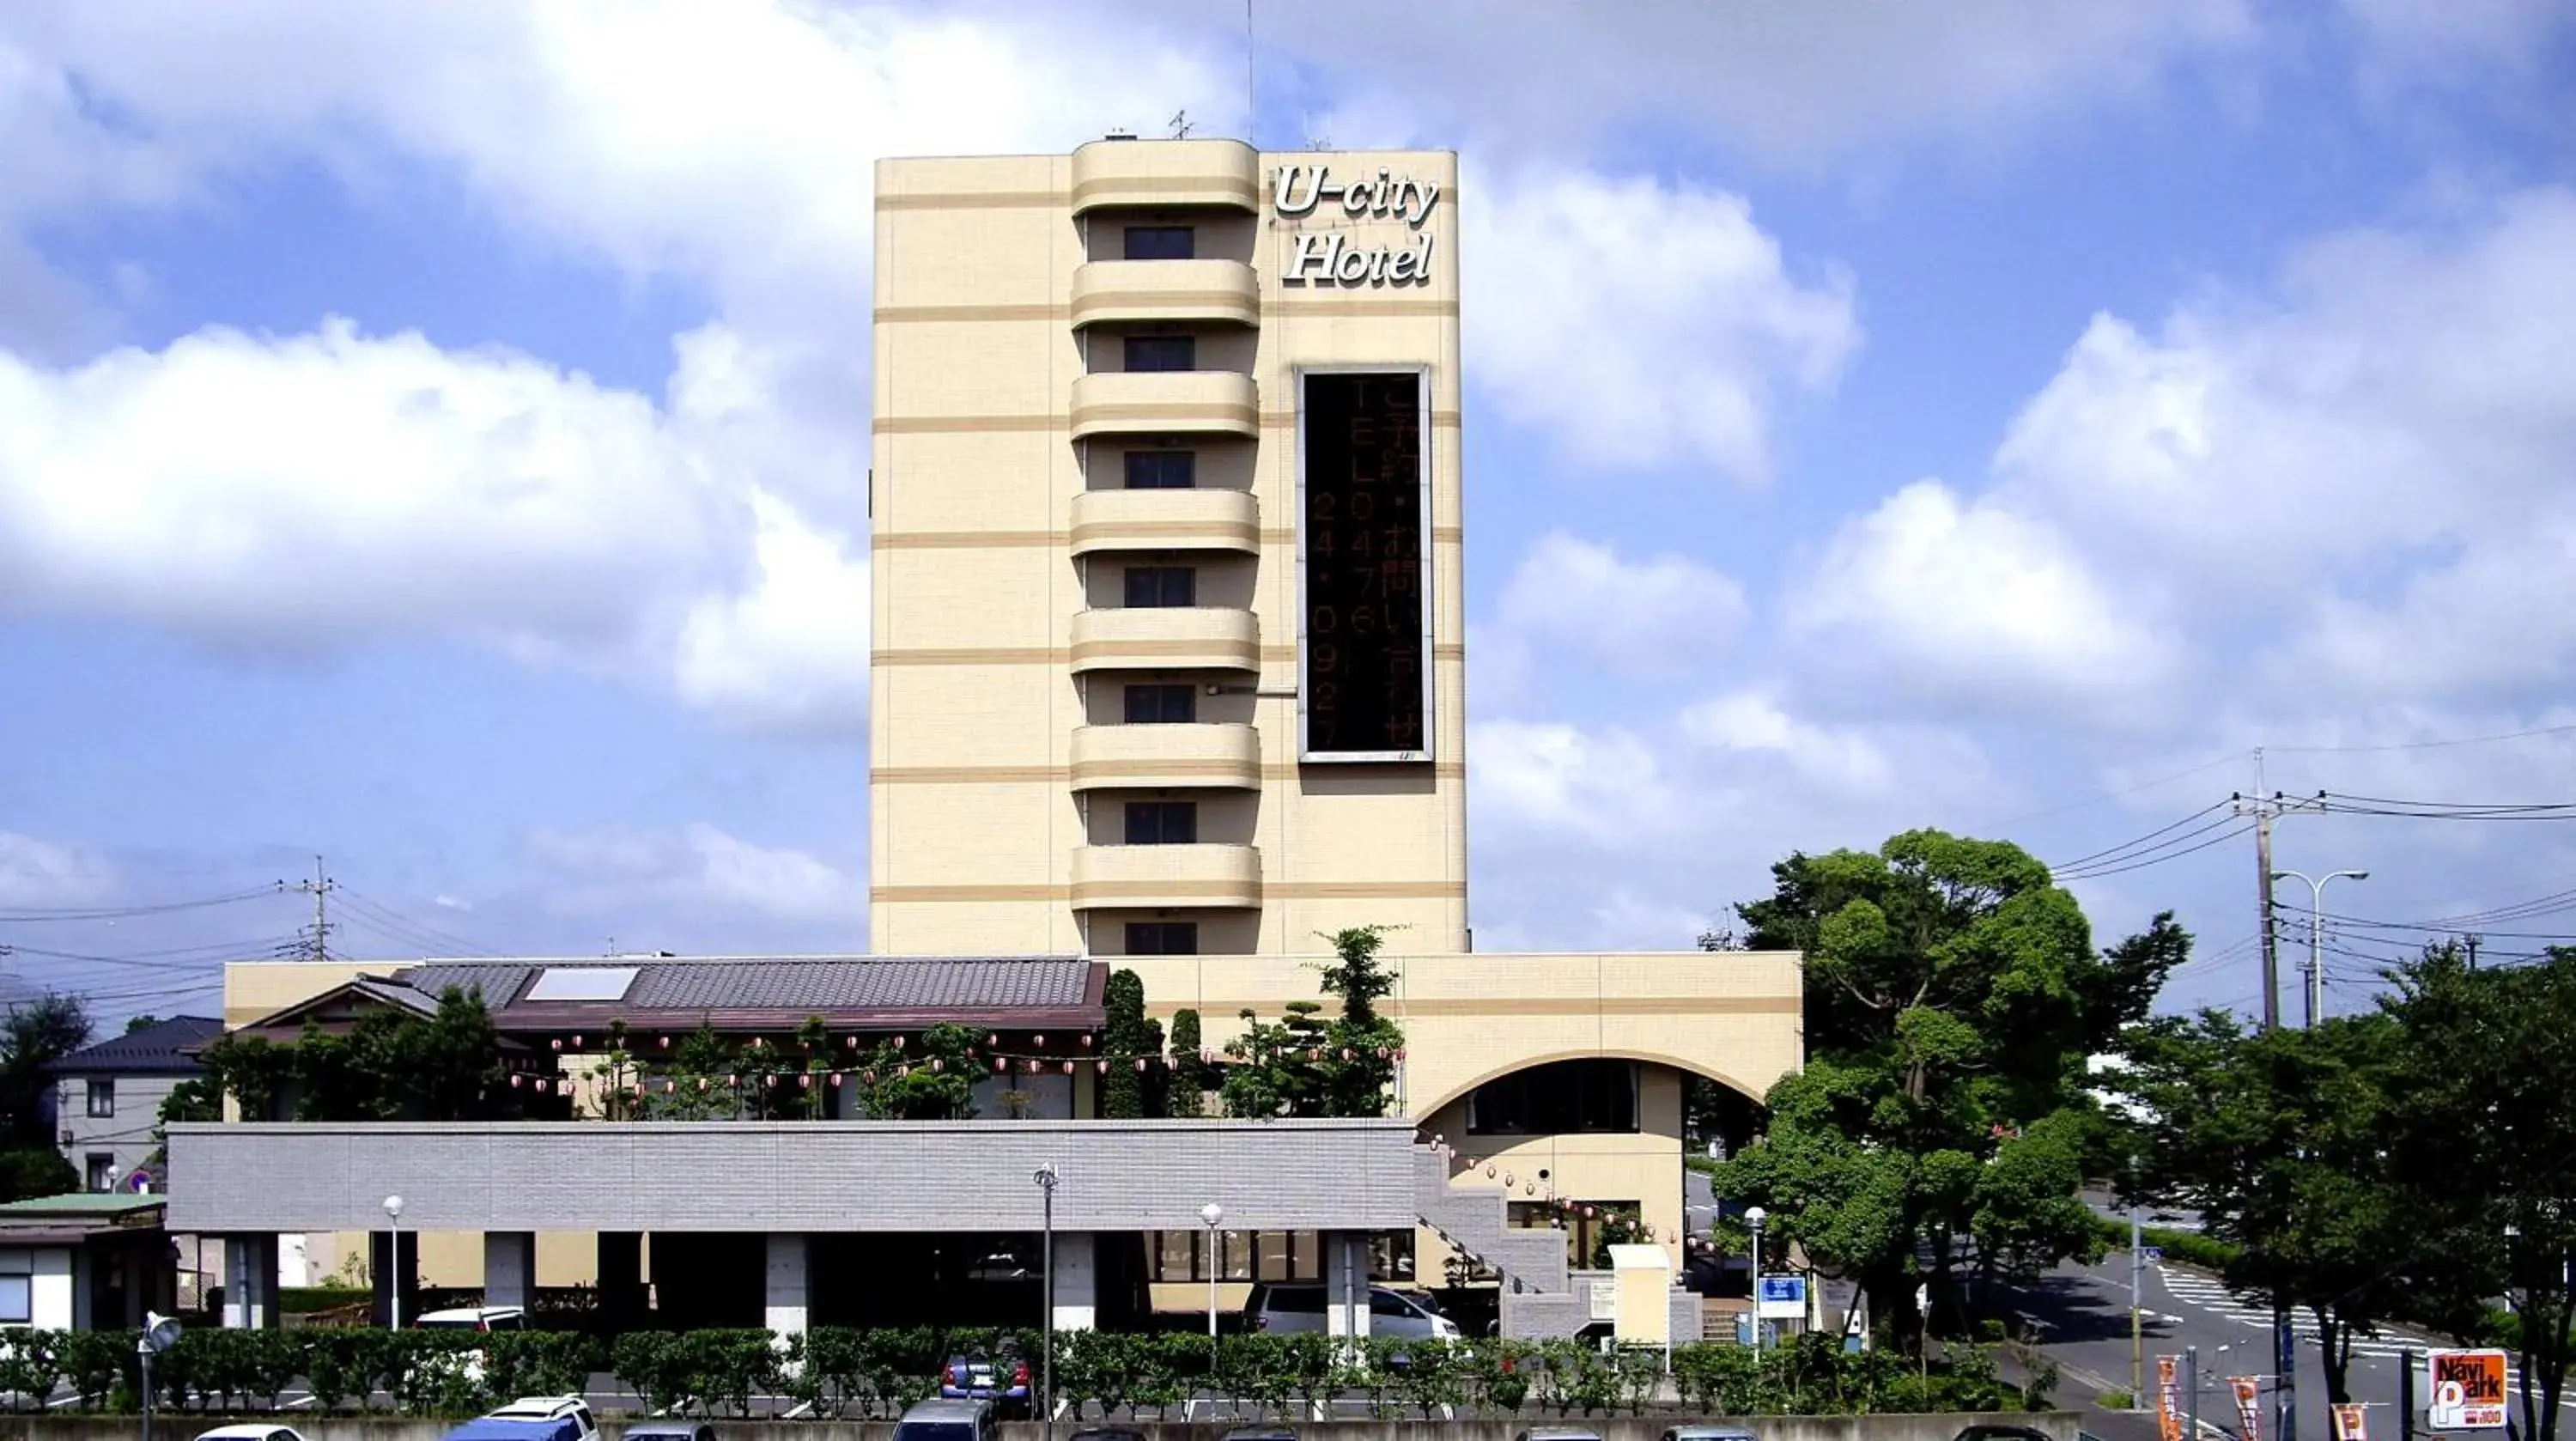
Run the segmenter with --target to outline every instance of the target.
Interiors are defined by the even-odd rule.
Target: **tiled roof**
[[[394,979],[433,998],[450,986],[478,990],[502,1021],[612,1014],[640,1018],[653,1012],[710,1013],[774,1012],[800,1019],[808,1013],[847,1018],[873,1012],[907,1015],[941,1011],[982,1018],[1012,1013],[1098,1009],[1097,964],[1079,957],[761,957],[679,959],[622,957],[556,961],[432,961],[398,972]],[[531,1001],[523,999],[540,973],[574,969],[635,971],[633,983],[615,1000]]]
[[[114,1073],[194,1073],[200,1065],[189,1049],[222,1033],[224,1024],[219,1019],[203,1017],[176,1017],[98,1042],[56,1060],[46,1068],[55,1074]]]

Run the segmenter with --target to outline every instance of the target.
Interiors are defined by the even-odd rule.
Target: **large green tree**
[[[55,1083],[46,1066],[89,1043],[92,1022],[79,998],[49,993],[13,1005],[0,1020],[0,1201],[55,1194],[76,1188],[80,1180],[56,1148],[51,1101]]]
[[[2417,1231],[2405,1222],[2402,1186],[2386,1141],[2395,1118],[2391,1087],[2403,1038],[2396,1020],[2380,1013],[2334,1019],[2310,1029],[2247,1035],[2233,1016],[2209,1012],[2153,1025],[2131,1050],[2136,1068],[2121,1085],[2142,1107],[2132,1189],[2155,1201],[2196,1211],[2209,1233],[2237,1247],[2223,1278],[2238,1290],[2278,1297],[2316,1317],[2330,1401],[2346,1403],[2352,1348],[2407,1301]]]
[[[1819,1269],[1854,1280],[1881,1324],[1906,1341],[1920,1334],[1913,1293],[1921,1283],[1938,1298],[1955,1297],[1960,1281],[2027,1276],[2064,1258],[2095,1254],[2100,1246],[2077,1189],[2108,1152],[2110,1131],[2086,1090],[2086,1063],[2143,1018],[2164,975],[2189,953],[2189,936],[2163,915],[2142,935],[2097,954],[2082,910],[2041,863],[2014,845],[1920,830],[1894,836],[1877,851],[1794,855],[1773,867],[1773,894],[1739,906],[1749,948],[1803,951],[1808,1065],[1772,1087],[1766,1138],[1718,1168],[1721,1194],[1768,1208],[1771,1239],[1799,1246]]]
[[[1161,1023],[1145,1015],[1145,995],[1141,978],[1131,968],[1112,971],[1104,986],[1105,1021],[1100,1058],[1107,1066],[1100,1074],[1097,1104],[1100,1116],[1111,1119],[1133,1119],[1163,1114],[1165,1085],[1161,1068],[1163,1037]]]
[[[1326,1019],[1318,1002],[1290,1002],[1283,1021],[1263,1022],[1251,1011],[1242,1012],[1246,1030],[1224,1047],[1229,1060],[1219,1090],[1228,1116],[1258,1118],[1284,1116],[1371,1117],[1384,1116],[1404,1033],[1376,1010],[1376,1002],[1392,992],[1394,981],[1378,958],[1388,932],[1385,927],[1352,927],[1329,936],[1336,958],[1321,969],[1320,989],[1341,1002],[1340,1015]]]

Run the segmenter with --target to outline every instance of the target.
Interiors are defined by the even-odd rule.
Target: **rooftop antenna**
[[[1178,111],[1167,123],[1170,129],[1170,139],[1186,139],[1193,127],[1187,116],[1186,109]]]

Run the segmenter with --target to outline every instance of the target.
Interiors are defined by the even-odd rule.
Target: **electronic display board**
[[[1301,707],[1304,723],[1302,758],[1309,761],[1417,761],[1430,759],[1430,646],[1428,601],[1428,471],[1425,438],[1427,376],[1420,370],[1304,373],[1300,378]]]

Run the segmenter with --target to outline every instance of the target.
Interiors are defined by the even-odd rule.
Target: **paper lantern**
[[[998,1032],[988,1033],[987,1040],[987,1044],[998,1046],[1001,1040]]]
[[[1393,1059],[1398,1062],[1402,1062],[1405,1058],[1405,1050],[1399,1047],[1394,1050]]]
[[[864,1084],[872,1085],[876,1084],[876,1072],[872,1069],[861,1072],[861,1079]]]
[[[1033,1044],[1038,1047],[1043,1047],[1045,1044],[1045,1037],[1043,1033],[1039,1033],[1033,1036]]]
[[[1080,1038],[1080,1045],[1085,1049],[1090,1049],[1094,1043],[1094,1037],[1089,1033],[1083,1033]]]
[[[940,1058],[934,1058],[930,1063],[930,1068],[934,1074],[940,1073],[944,1071],[944,1060]]]
[[[1004,1058],[996,1056],[992,1058],[992,1069],[998,1073],[1007,1071],[1007,1062]]]
[[[1582,1207],[1582,1216],[1586,1219],[1592,1219],[1595,1215],[1595,1208],[1589,1205]]]
[[[671,1043],[671,1038],[667,1035],[663,1035],[658,1038],[658,1044],[660,1048],[667,1049]]]
[[[535,1089],[540,1092],[549,1092],[551,1088],[550,1083],[546,1078],[539,1077],[535,1082]]]
[[[710,1083],[708,1078],[701,1076],[697,1082],[697,1088],[699,1092],[704,1093],[709,1089]]]
[[[1065,1060],[1061,1065],[1062,1073],[1068,1076],[1074,1075],[1074,1062],[1070,1060]]]
[[[1497,1174],[1497,1167],[1491,1164],[1487,1164],[1484,1169],[1484,1174],[1489,1178],[1494,1178]]]
[[[799,1089],[810,1089],[812,1085],[812,1074],[808,1072],[799,1074]]]
[[[526,1078],[518,1074],[513,1074],[510,1078],[510,1083],[513,1088],[521,1088]]]
[[[674,1093],[677,1085],[674,1081],[665,1079],[664,1088],[664,1094],[668,1095]]]
[[[729,1087],[739,1086],[740,1082],[740,1078],[738,1073],[729,1073],[726,1078]]]
[[[1203,1049],[1200,1054],[1200,1062],[1204,1065],[1214,1065],[1216,1058],[1213,1050]]]
[[[576,1034],[571,1037],[570,1045],[573,1049],[577,1050],[581,1048],[583,1044],[583,1038],[580,1034]]]
[[[632,1088],[632,1092],[635,1097],[640,1098],[644,1095],[644,1087],[641,1083],[637,1083]]]
[[[767,1088],[775,1089],[778,1083],[778,1077],[774,1074],[763,1077]]]
[[[859,1039],[856,1035],[852,1035],[845,1038],[845,1048],[855,1050],[859,1044]]]
[[[1137,1057],[1134,1062],[1134,1069],[1141,1074],[1147,1070],[1147,1060],[1143,1057]],[[1104,1070],[1107,1063],[1103,1062]]]
[[[1346,1063],[1352,1062],[1356,1059],[1354,1051],[1350,1048],[1345,1047],[1341,1049],[1340,1056],[1341,1060]]]
[[[1104,1058],[1095,1061],[1095,1069],[1097,1074],[1105,1074],[1108,1068],[1108,1061]],[[1141,1059],[1138,1063],[1138,1069],[1142,1069]]]
[[[1375,1054],[1376,1058],[1382,1061],[1390,1059],[1390,1049],[1382,1046],[1375,1049]]]
[[[550,1043],[552,1049],[557,1052],[561,1052],[564,1048],[564,1041],[560,1038],[553,1038]]]
[[[907,1038],[901,1035],[897,1035],[892,1039],[892,1044],[895,1049],[899,1051],[903,1050],[907,1043]]]

